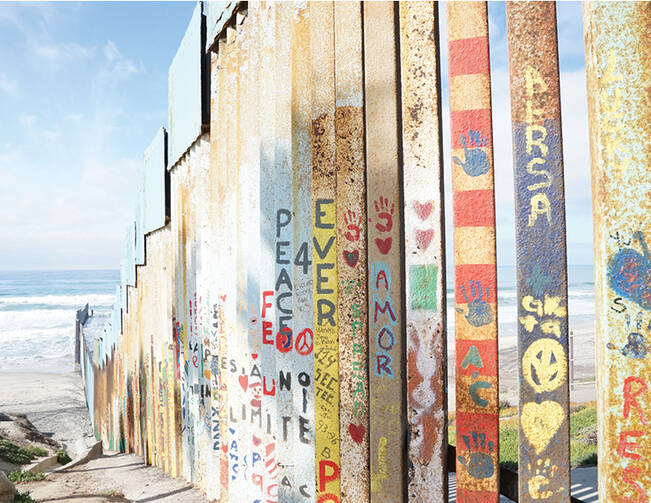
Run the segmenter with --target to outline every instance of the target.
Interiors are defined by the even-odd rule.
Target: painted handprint
[[[350,241],[355,241],[359,240],[360,236],[360,226],[362,222],[361,217],[357,216],[355,212],[348,210],[347,214],[344,217],[344,223],[345,221],[347,231],[345,235],[346,239]]]
[[[644,309],[651,309],[651,257],[642,231],[637,231],[632,236],[633,240],[638,242],[641,252],[631,247],[622,247],[608,260],[607,274],[609,285],[617,294],[636,303]]]
[[[631,328],[631,320],[629,315],[626,315],[627,327],[629,333],[627,337],[627,343],[622,348],[618,348],[610,343],[606,346],[610,349],[614,349],[619,350],[621,354],[629,358],[636,359],[643,359],[649,353],[649,347],[646,339],[642,332],[644,323],[643,322],[642,313],[640,312],[636,318],[636,323],[635,332]],[[646,328],[647,331],[651,330],[651,321],[648,321]]]
[[[494,443],[490,440],[487,444],[485,434],[471,431],[474,449],[474,453],[469,437],[465,435],[461,436],[467,449],[467,455],[463,455],[457,456],[458,461],[465,466],[469,474],[473,477],[479,479],[484,479],[489,478],[495,473],[495,464],[491,456],[494,450]]]
[[[552,464],[549,458],[544,461],[540,458],[534,465],[528,464],[527,469],[535,474],[528,481],[528,490],[529,494],[532,499],[548,499],[553,495],[553,491],[546,489],[549,485],[556,472],[557,466]]]
[[[482,289],[481,282],[472,280],[469,282],[472,301],[468,296],[465,286],[461,285],[461,291],[466,301],[468,308],[467,314],[462,309],[457,307],[458,312],[463,313],[466,319],[472,326],[479,327],[486,325],[493,320],[493,313],[492,308],[489,303],[485,300],[489,298],[490,287],[486,287],[483,291]]]
[[[488,145],[487,138],[482,135],[479,131],[473,130],[468,130],[468,136],[470,144],[470,149],[468,145],[465,135],[460,135],[460,140],[464,148],[464,154],[465,162],[455,156],[453,161],[463,168],[466,174],[472,177],[480,176],[488,172],[490,168],[489,159],[487,153],[480,149]]]
[[[392,202],[390,208],[388,199],[381,196],[379,200],[374,201],[375,208],[378,214],[379,221],[383,219],[384,223],[377,222],[375,226],[378,231],[383,232],[387,232],[391,231],[393,224],[392,218],[394,213],[395,206]]]

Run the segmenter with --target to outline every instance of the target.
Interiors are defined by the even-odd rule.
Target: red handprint
[[[360,234],[360,230],[359,226],[361,225],[362,221],[361,217],[358,217],[355,212],[348,210],[347,214],[344,217],[344,221],[347,227],[348,232],[346,232],[345,236],[347,240],[351,241],[355,241],[359,240]]]
[[[394,213],[394,204],[392,203],[389,210],[389,203],[388,199],[381,196],[378,204],[378,200],[374,201],[375,208],[378,213],[378,218],[385,221],[386,224],[376,223],[376,229],[382,232],[387,232],[391,231],[393,222],[392,217]]]

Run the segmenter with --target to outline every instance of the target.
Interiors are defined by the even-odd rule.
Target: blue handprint
[[[461,436],[468,451],[467,456],[457,456],[458,461],[467,468],[468,473],[474,478],[481,479],[490,478],[493,474],[495,470],[495,465],[491,455],[494,450],[494,444],[491,440],[486,444],[486,435],[483,433],[479,433],[472,431],[472,436],[475,452],[472,452],[470,438],[465,435]],[[488,447],[488,453],[485,452]]]
[[[607,347],[610,349],[618,349],[623,356],[634,359],[641,359],[645,358],[649,351],[649,346],[645,337],[642,332],[644,324],[641,311],[636,318],[636,331],[631,330],[631,320],[629,315],[626,316],[627,328],[630,333],[627,335],[627,344],[621,348],[617,348],[614,344],[608,342]],[[647,325],[646,330],[651,329],[651,320]]]
[[[472,177],[476,177],[488,173],[490,166],[488,155],[480,148],[488,146],[488,142],[486,137],[482,136],[480,132],[475,130],[469,130],[468,133],[471,148],[468,148],[465,134],[460,136],[460,140],[464,148],[464,152],[465,162],[461,161],[458,157],[454,156],[454,162],[463,168],[466,174]]]
[[[493,320],[493,312],[490,304],[485,301],[484,298],[488,299],[490,290],[489,286],[482,290],[481,282],[472,280],[471,279],[470,284],[471,295],[473,299],[472,302],[467,294],[465,286],[461,285],[461,291],[465,299],[468,306],[468,312],[463,314],[467,321],[473,326],[478,327],[483,326],[489,323]],[[463,313],[462,308],[457,308],[458,312]]]

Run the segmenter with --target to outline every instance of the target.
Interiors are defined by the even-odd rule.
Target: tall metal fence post
[[[647,502],[651,496],[651,390],[651,357],[649,346],[651,335],[651,256],[648,248],[651,237],[651,156],[649,127],[651,119],[651,2],[588,2],[584,7],[587,89],[589,113],[594,231],[596,319],[599,486],[599,501],[603,503],[616,501]]]
[[[447,459],[447,397],[446,291],[444,245],[443,167],[441,138],[440,63],[438,4],[434,2],[401,2],[399,6],[399,14],[402,146],[403,158],[402,211],[404,218],[405,315],[407,356],[407,401],[409,473],[408,486],[409,502],[447,502],[448,484]]]
[[[402,220],[400,212],[399,165],[399,141],[398,42],[396,34],[397,12],[394,2],[363,2],[366,166],[367,192],[368,290],[370,437],[371,501],[375,503],[403,502],[406,491],[405,422],[404,323],[402,303]]]
[[[511,110],[513,134],[517,271],[518,327],[520,396],[519,455],[519,502],[526,503],[547,499],[559,503],[570,500],[567,286],[564,187],[555,2],[508,2],[506,7],[511,91]]]
[[[483,2],[449,2],[447,6],[448,46],[454,228],[456,379],[456,447],[457,501],[461,503],[476,502],[497,502],[499,498],[499,458],[497,280],[491,94],[487,4]]]

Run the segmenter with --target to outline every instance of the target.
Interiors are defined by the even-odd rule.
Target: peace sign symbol
[[[276,339],[276,348],[282,353],[288,353],[292,348],[292,330],[288,327],[284,327],[281,331],[277,332]]]
[[[305,328],[296,338],[295,343],[295,348],[299,355],[305,356],[311,353],[313,349],[313,332],[309,328]]]
[[[522,367],[524,376],[527,381],[537,393],[548,392],[552,391],[559,387],[565,379],[567,363],[565,357],[565,352],[560,343],[553,339],[549,338],[541,338],[532,343],[526,351],[522,359]]]

